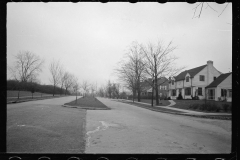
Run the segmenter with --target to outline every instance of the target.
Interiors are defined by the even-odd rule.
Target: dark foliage
[[[181,94],[179,94],[177,98],[177,100],[182,100],[183,98]]]
[[[43,85],[33,82],[19,82],[15,80],[7,80],[7,90],[14,90],[29,91],[33,93],[35,92],[39,92],[48,94],[52,94],[53,92],[53,86],[51,85]],[[55,94],[59,94],[64,93],[64,89],[63,88],[61,93],[61,89],[60,87],[56,87],[55,90]],[[67,90],[67,94],[71,94],[68,92]]]

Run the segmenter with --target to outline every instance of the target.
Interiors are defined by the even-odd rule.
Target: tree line
[[[36,91],[44,93],[53,94],[53,97],[55,94],[66,95],[76,91],[76,95],[77,94],[79,89],[78,85],[78,81],[77,77],[72,74],[64,69],[64,66],[59,62],[61,61],[52,60],[52,61],[48,67],[49,70],[52,76],[48,79],[51,83],[51,85],[42,85],[40,84],[40,80],[38,79],[39,73],[41,73],[44,66],[45,61],[37,55],[29,51],[20,51],[18,54],[14,55],[15,62],[13,66],[8,65],[7,68],[11,76],[12,77],[8,80],[7,81],[7,89],[10,90],[16,90],[20,91],[18,93],[23,90],[28,91],[34,92]]]
[[[7,80],[7,90],[13,90],[28,91],[33,93],[35,92],[39,92],[48,94],[52,94],[53,90],[53,85],[43,85],[33,82],[21,82],[14,80]],[[71,93],[69,91],[65,92],[64,91],[66,90],[59,88],[61,87],[56,87],[55,94],[57,94],[61,95],[61,93],[65,93],[63,94],[68,95]]]

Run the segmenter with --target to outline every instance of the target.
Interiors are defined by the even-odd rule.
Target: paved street
[[[230,153],[231,145],[231,120],[216,120],[206,119],[156,112],[135,106],[103,98],[97,98],[103,103],[112,110],[83,110],[75,108],[65,108],[60,105],[71,101],[76,98],[73,96],[43,100],[33,101],[15,104],[11,104],[7,105],[7,152],[50,153]]]
[[[85,146],[85,142],[84,138],[85,134],[85,123],[86,111],[72,108],[65,108],[60,105],[71,101],[75,99],[74,95],[69,97],[65,97],[43,100],[33,101],[21,103],[7,105],[7,152],[35,153],[80,153],[84,152]]]
[[[231,121],[227,120],[216,120],[197,118],[156,112],[130,105],[103,98],[97,98],[103,103],[108,106],[112,110],[91,110],[87,111],[87,136],[86,149],[85,153],[230,153],[231,145]]]

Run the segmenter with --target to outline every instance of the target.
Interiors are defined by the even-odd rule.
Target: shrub
[[[183,98],[181,94],[179,94],[177,98],[177,100],[182,100]]]
[[[199,104],[192,104],[188,107],[195,110],[199,108]]]
[[[166,98],[169,100],[171,100],[171,97]]]
[[[219,107],[214,103],[206,103],[206,106],[205,107],[207,111],[217,111],[218,110],[219,112]]]
[[[231,105],[224,103],[225,104],[222,104],[223,109],[226,113],[229,109],[230,112],[232,109],[232,105]]]

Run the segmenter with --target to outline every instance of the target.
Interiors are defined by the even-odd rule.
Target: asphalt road
[[[103,98],[97,98],[112,110],[87,110],[86,139],[86,146],[85,153],[161,153],[207,153],[230,153],[231,149],[231,120],[215,120],[198,118],[157,112],[118,102]]]
[[[75,100],[74,96],[70,97],[63,97],[51,99],[34,101],[7,105],[7,153],[92,153],[174,153],[230,153],[231,145],[231,120],[215,120],[198,118],[157,112],[131,105],[110,100],[111,99],[97,98],[103,103],[112,110],[82,110],[75,108],[65,108],[60,105]]]
[[[43,100],[33,101],[21,103],[7,105],[7,152],[10,153],[77,153],[83,153],[85,149],[85,138],[86,110],[82,110],[74,108],[65,108],[60,105],[74,100],[75,99],[74,95],[69,97],[65,97]]]

